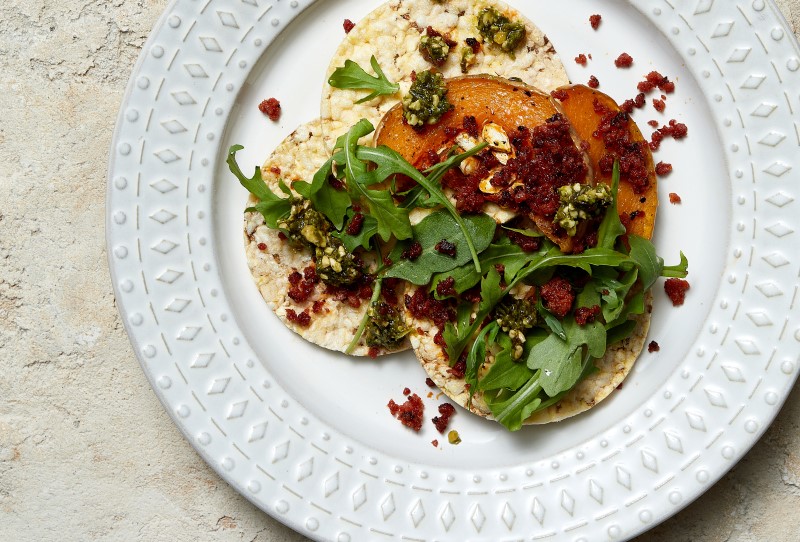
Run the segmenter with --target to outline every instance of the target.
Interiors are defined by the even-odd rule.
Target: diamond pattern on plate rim
[[[544,523],[546,506],[564,517],[562,482],[545,483],[532,499],[519,493],[491,507],[433,493],[423,501],[438,519],[447,518],[444,501],[455,519],[448,528],[443,521],[425,521],[426,510],[413,489],[384,486],[382,480],[366,480],[354,469],[347,476],[348,487],[365,487],[365,504],[351,518],[364,528],[336,521],[315,522],[320,511],[307,503],[336,511],[336,502],[348,503],[348,495],[339,496],[339,471],[321,466],[321,451],[308,446],[328,430],[309,427],[305,440],[285,440],[286,420],[274,421],[274,437],[263,417],[270,407],[277,412],[284,395],[277,385],[264,396],[261,378],[246,371],[244,380],[235,374],[231,359],[247,359],[253,355],[215,356],[211,351],[232,338],[201,324],[231,311],[218,307],[223,299],[210,297],[202,258],[190,253],[187,232],[195,239],[201,236],[171,211],[195,187],[201,157],[213,155],[218,149],[186,124],[185,118],[218,135],[214,111],[231,111],[235,93],[247,76],[246,70],[225,69],[222,84],[210,89],[225,64],[254,67],[269,41],[307,1],[274,3],[209,0],[200,14],[192,4],[177,0],[156,38],[178,59],[164,74],[165,64],[146,47],[126,107],[139,113],[123,121],[112,149],[137,149],[117,156],[110,184],[109,213],[122,211],[138,220],[111,224],[111,246],[141,246],[142,268],[132,268],[134,258],[111,263],[124,320],[133,322],[132,341],[145,369],[170,378],[171,387],[155,389],[171,412],[176,412],[187,434],[219,436],[198,439],[222,476],[250,489],[258,506],[283,514],[296,525],[319,528],[318,536],[333,539],[346,531],[352,540],[365,539],[370,528],[399,521],[391,506],[407,514],[407,529],[434,529],[434,537],[466,536],[463,525],[491,539],[509,535],[509,510],[530,510],[510,522],[515,530],[523,527],[527,536]],[[667,389],[681,392],[681,403],[654,395],[654,408],[667,413],[667,431],[654,431],[590,472],[591,482],[568,460],[561,467],[570,477],[568,495],[575,501],[575,529],[553,518],[550,536],[578,540],[599,532],[614,536],[642,528],[638,517],[620,510],[609,529],[598,506],[634,488],[647,492],[664,479],[646,467],[648,453],[661,473],[670,472],[671,455],[683,464],[701,441],[701,454],[739,458],[713,439],[718,426],[714,403],[746,407],[760,425],[772,419],[761,392],[748,399],[755,381],[765,390],[784,389],[789,374],[780,371],[764,372],[768,354],[777,352],[777,359],[790,359],[780,351],[794,336],[786,311],[796,273],[795,251],[791,246],[797,213],[794,193],[797,147],[794,136],[797,116],[782,100],[772,99],[776,75],[796,87],[791,65],[781,61],[768,70],[770,58],[786,58],[790,40],[774,37],[781,24],[768,11],[753,11],[757,3],[745,2],[735,12],[731,3],[697,0],[681,12],[685,26],[663,0],[645,0],[641,10],[647,17],[657,5],[660,15],[651,20],[668,35],[673,27],[681,27],[680,38],[692,39],[695,27],[706,48],[685,62],[695,72],[715,64],[731,88],[719,87],[715,78],[697,81],[726,99],[711,109],[720,124],[726,118],[741,119],[751,143],[747,148],[752,165],[743,162],[741,169],[752,173],[755,208],[732,206],[737,222],[756,225],[755,253],[734,263],[729,277],[739,278],[722,299],[737,300],[736,313],[747,316],[731,323],[726,315],[712,309],[714,321],[726,332],[722,344],[713,348],[719,360],[688,394],[675,376]],[[278,472],[299,475],[312,471],[304,481],[319,478],[326,501],[314,503],[312,493],[298,499],[244,458],[231,459],[231,443],[263,461],[282,457]],[[677,476],[656,494],[673,496],[673,488],[684,488],[679,503],[696,496],[696,472],[673,470]],[[166,349],[152,336],[136,335],[152,328],[138,323],[160,308],[174,315],[160,320]],[[187,218],[203,208],[194,201],[186,200]],[[209,411],[192,407],[194,392],[201,396]],[[267,13],[271,12],[252,33],[246,25]],[[759,351],[746,355],[740,347],[749,340]],[[767,37],[762,44],[747,37],[754,30]],[[228,420],[226,413],[247,404],[243,413]],[[261,409],[253,408],[251,389],[258,391]],[[612,481],[626,472],[628,488]],[[148,290],[150,298],[141,303],[132,297]],[[778,403],[781,394],[770,392],[767,404]],[[228,434],[223,437],[209,421],[210,416]],[[757,251],[763,238],[769,239],[769,250]],[[776,337],[786,318],[788,332]],[[244,472],[261,480],[239,480]],[[651,497],[631,509],[654,502]],[[735,451],[750,445],[736,442]],[[738,366],[744,355],[751,361]]]

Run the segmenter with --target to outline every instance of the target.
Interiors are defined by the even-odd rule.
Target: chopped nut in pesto
[[[564,229],[569,236],[575,236],[579,221],[598,216],[611,204],[612,198],[609,186],[603,183],[594,186],[578,184],[562,186],[559,190],[560,205],[553,222]]]
[[[380,301],[371,305],[368,314],[368,322],[365,332],[365,341],[368,346],[375,347],[382,347],[391,350],[396,349],[410,330],[404,323],[402,314],[390,305],[384,302]]]
[[[350,252],[346,248],[338,238],[329,235],[326,245],[315,247],[315,261],[317,273],[322,281],[333,286],[344,286],[351,285],[362,276],[362,270],[358,259]]]
[[[477,63],[477,57],[472,48],[468,46],[464,46],[461,51],[461,55],[460,66],[462,73],[467,73],[470,67],[471,67]]]
[[[436,66],[442,66],[446,61],[450,52],[450,47],[445,39],[440,35],[430,35],[430,33],[422,36],[419,46],[419,50],[425,60]]]
[[[512,21],[493,7],[486,7],[478,13],[477,27],[480,34],[487,42],[492,43],[500,47],[504,51],[514,58],[514,50],[518,48],[524,40],[526,36],[526,30],[524,24],[518,21]]]
[[[293,203],[288,217],[278,222],[278,227],[286,232],[287,237],[290,243],[298,247],[323,247],[327,246],[329,234],[333,227],[331,223],[324,215],[313,208],[309,200],[301,198],[296,198]]]
[[[537,316],[536,305],[533,301],[526,299],[518,299],[507,295],[500,304],[495,308],[495,320],[502,330],[508,334],[513,343],[512,358],[516,360],[521,358],[523,351],[523,346],[526,339],[524,334],[525,330],[532,328],[537,323]]]
[[[408,94],[403,99],[404,118],[412,127],[418,127],[438,122],[442,116],[453,107],[446,99],[447,89],[442,74],[426,70],[417,74],[415,80],[412,84]]]

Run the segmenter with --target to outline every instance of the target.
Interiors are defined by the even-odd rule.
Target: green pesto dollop
[[[494,313],[495,320],[500,327],[502,331],[506,332],[512,341],[513,347],[511,354],[513,359],[517,360],[521,358],[523,353],[523,347],[526,339],[525,335],[525,331],[533,327],[537,322],[537,316],[536,303],[528,299],[518,299],[511,296],[506,296],[500,304],[495,308]]]
[[[409,92],[403,99],[404,119],[413,127],[418,127],[438,122],[443,115],[453,107],[446,99],[447,88],[441,73],[426,70],[417,74],[416,78],[410,87]]]
[[[477,18],[477,27],[480,34],[487,42],[492,43],[498,46],[505,52],[514,58],[514,52],[524,40],[526,36],[526,29],[522,22],[511,20],[496,9],[492,7],[486,7],[479,12]]]
[[[477,60],[477,55],[474,53],[473,48],[468,45],[462,47],[461,51],[461,55],[460,64],[461,72],[466,74],[468,72],[469,68],[476,64]]]
[[[450,52],[450,47],[446,41],[442,36],[425,34],[420,40],[419,50],[425,60],[436,66],[441,66],[445,63]]]
[[[326,247],[333,226],[330,221],[321,213],[315,210],[308,199],[294,198],[289,216],[277,224],[279,228],[285,231],[289,242],[294,246],[311,248],[320,246]]]
[[[612,195],[609,186],[603,183],[594,186],[579,184],[567,185],[559,188],[560,205],[553,222],[564,229],[569,236],[575,236],[579,221],[598,216],[612,203]]]
[[[411,329],[405,324],[401,313],[393,307],[385,302],[380,301],[372,304],[369,309],[367,326],[365,330],[365,341],[368,346],[373,347],[381,347],[392,350],[398,347]]]
[[[327,236],[326,245],[315,247],[315,262],[317,274],[324,283],[336,286],[345,286],[353,284],[363,275],[359,260],[350,252],[346,249],[341,240],[332,236]]]

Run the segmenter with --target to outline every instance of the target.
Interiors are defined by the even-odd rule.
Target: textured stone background
[[[168,2],[164,0],[0,0],[0,540],[127,540],[298,541],[304,539],[259,511],[217,477],[182,437],[157,401],[136,361],[116,310],[106,261],[104,229],[107,154],[115,120],[129,74],[148,33]],[[668,522],[639,538],[637,542],[796,541],[800,538],[800,393],[798,387],[767,434],[735,469],[704,496]],[[800,0],[777,0],[795,32],[800,28]]]

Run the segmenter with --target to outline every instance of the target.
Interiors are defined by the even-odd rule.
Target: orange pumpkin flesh
[[[464,116],[474,116],[479,127],[489,122],[497,123],[509,135],[520,126],[531,128],[544,124],[553,114],[562,113],[570,121],[577,136],[588,144],[587,157],[595,176],[594,182],[611,183],[610,176],[601,175],[598,162],[606,152],[604,142],[592,135],[599,125],[602,117],[593,109],[595,99],[612,111],[619,111],[619,106],[607,95],[581,85],[562,88],[568,98],[559,104],[549,95],[527,85],[488,75],[454,77],[447,81],[447,99],[455,107],[436,124],[418,132],[404,122],[402,105],[398,104],[384,116],[374,136],[375,145],[386,145],[399,153],[409,162],[416,165],[422,161],[429,150],[437,151],[452,144],[452,136],[447,135],[448,128],[461,129]],[[644,216],[631,221],[628,232],[651,238],[655,218],[657,202],[656,181],[652,157],[648,148],[646,157],[650,174],[650,185],[644,194],[636,194],[627,182],[621,181],[618,196],[618,207],[620,214],[630,214],[636,211],[644,211]],[[532,217],[539,228],[565,252],[570,252],[572,247],[571,238],[556,235],[554,225],[546,220]],[[642,134],[632,121],[629,130],[634,141],[644,141]]]
[[[454,107],[437,123],[419,132],[404,122],[402,105],[398,104],[386,114],[377,129],[374,137],[376,146],[385,145],[400,153],[409,163],[416,164],[429,148],[437,151],[446,145],[452,144],[452,137],[446,135],[446,128],[461,128],[464,116],[474,116],[479,127],[490,121],[499,125],[510,135],[520,126],[533,127],[542,124],[559,111],[549,95],[527,85],[488,75],[455,77],[447,80],[447,99]]]
[[[611,185],[611,176],[602,174],[599,167],[599,161],[607,153],[603,141],[593,136],[601,121],[601,116],[595,110],[594,101],[617,113],[621,109],[613,99],[603,93],[582,85],[576,85],[558,89],[565,93],[566,98],[561,101],[560,107],[580,138],[589,144],[587,152],[594,171],[595,183],[602,182]],[[634,122],[629,122],[629,131],[633,141],[645,143],[644,147],[649,175],[649,183],[646,191],[638,194],[634,192],[632,185],[623,179],[620,183],[617,205],[620,215],[630,215],[639,210],[645,214],[631,221],[628,227],[628,232],[648,239],[652,237],[658,202],[657,183],[653,158],[646,141],[641,132]]]

